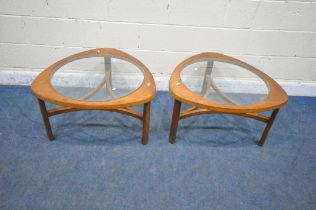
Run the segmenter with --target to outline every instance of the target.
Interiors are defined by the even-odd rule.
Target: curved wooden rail
[[[106,77],[104,77],[101,82],[97,85],[96,86],[96,87],[92,89],[86,94],[78,99],[79,100],[83,101],[89,99],[91,97],[96,93],[103,87],[106,82]]]
[[[195,107],[193,110],[192,107],[180,113],[180,115],[179,119],[182,119],[197,115],[208,114],[228,114],[237,115],[254,119],[260,121],[264,122],[268,122],[269,120],[269,118],[263,115],[254,113],[234,113],[224,112],[220,112],[204,109],[199,109]]]
[[[239,105],[238,103],[229,97],[223,92],[219,89],[221,88],[218,88],[213,79],[214,78],[210,78],[210,83],[213,89],[217,92],[220,97],[221,97],[229,103],[233,105]]]
[[[212,73],[214,62],[215,61],[207,61],[207,66],[205,71],[203,84],[202,87],[202,91],[201,91],[203,98],[207,98],[210,93],[210,88],[212,87],[217,94],[231,105],[239,105],[238,103],[229,97],[223,92],[217,86],[212,77]]]
[[[104,59],[105,71],[104,76],[101,82],[94,88],[88,92],[88,93],[78,99],[81,100],[86,100],[88,99],[98,92],[104,85],[105,84],[107,92],[110,94],[113,99],[116,99],[117,97],[112,88],[111,70],[111,58],[109,57],[104,57]]]
[[[116,109],[105,109],[100,111],[108,111],[115,112],[128,115],[137,119],[142,120],[143,120],[143,117],[141,113],[137,111],[132,109],[133,108],[120,108]],[[82,109],[66,107],[58,107],[47,111],[49,117],[52,116],[64,113],[79,111],[96,110],[101,110],[99,109]]]

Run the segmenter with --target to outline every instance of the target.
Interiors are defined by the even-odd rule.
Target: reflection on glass
[[[203,97],[221,104],[234,105],[242,105],[258,103],[266,97],[268,93],[268,88],[264,81],[260,77],[249,70],[243,67],[229,63],[209,59],[187,65],[181,72],[181,79],[186,87],[190,89],[193,92]]]
[[[51,84],[55,90],[64,96],[78,100],[87,101],[105,101],[120,98],[130,94],[140,87],[143,81],[144,77],[142,69],[130,62],[119,58],[111,57],[87,57],[75,60],[59,67],[53,75],[51,79]]]

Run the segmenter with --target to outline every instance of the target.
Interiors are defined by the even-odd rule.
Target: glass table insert
[[[195,62],[184,67],[180,74],[181,81],[189,90],[202,97],[220,104],[233,105],[240,105],[253,104],[261,101],[268,95],[268,88],[265,82],[257,75],[252,72],[247,70],[240,66],[225,62],[208,59]],[[251,88],[241,86],[246,83]]]
[[[122,58],[118,58],[113,56],[105,56],[100,57],[94,56],[81,58],[65,64],[58,67],[51,78],[51,84],[55,90],[66,97],[84,101],[106,101],[124,97],[129,95],[141,86],[144,79],[143,70],[136,65]]]

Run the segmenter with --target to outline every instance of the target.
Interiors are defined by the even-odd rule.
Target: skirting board
[[[0,71],[0,85],[30,85],[34,79],[39,73],[34,71]],[[296,81],[291,80],[283,81],[278,80],[277,82],[284,88],[289,95],[298,96],[309,96],[316,97],[316,82]],[[260,93],[261,91],[255,81],[247,80],[229,80],[221,79],[218,84],[219,87],[225,89],[228,83],[234,83],[234,92],[242,92],[247,91],[247,93]],[[164,91],[168,91],[169,83],[169,77],[165,76],[158,75],[154,75],[155,83],[156,81],[157,90]],[[64,79],[65,84],[72,85],[78,83],[76,78],[84,78],[84,76],[81,76],[76,73],[72,75]],[[140,77],[136,75],[129,75],[123,80],[126,85],[126,79],[131,86],[133,86],[133,81],[135,81],[135,87],[140,79]],[[90,82],[87,86],[91,86]],[[85,86],[87,84],[81,84]]]

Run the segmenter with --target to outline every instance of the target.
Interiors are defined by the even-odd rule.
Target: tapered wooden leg
[[[150,109],[151,103],[149,102],[144,104],[143,115],[143,131],[142,144],[144,144],[144,145],[148,143],[149,132],[150,122]]]
[[[174,103],[172,119],[170,130],[169,142],[172,144],[176,143],[175,142],[177,131],[178,123],[180,114],[181,106],[181,102],[177,100],[175,100]]]
[[[258,143],[259,146],[262,146],[264,144],[270,130],[277,115],[279,111],[279,109],[275,109],[272,113],[270,118],[265,128],[261,138],[259,142]]]
[[[40,109],[42,116],[45,126],[47,135],[49,140],[54,140],[54,136],[52,132],[50,123],[48,114],[45,103],[43,100],[38,99],[38,101]]]

